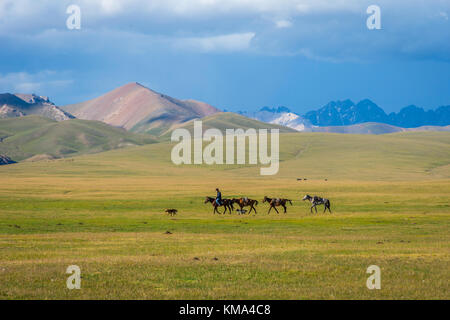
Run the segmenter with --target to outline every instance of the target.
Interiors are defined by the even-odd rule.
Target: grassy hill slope
[[[116,128],[100,122],[74,119],[60,122],[57,122],[50,119],[37,116],[27,116],[13,119],[0,119],[0,154],[6,155],[16,161],[20,161],[26,159],[38,156],[33,159],[45,159],[58,158],[89,153],[95,153],[128,146],[133,145],[140,145],[157,142],[153,137],[130,133],[122,129]]]
[[[310,130],[313,132],[345,133],[348,134],[383,134],[403,132],[436,131],[450,131],[450,126],[423,126],[415,128],[403,128],[383,123],[367,122],[353,125],[343,126],[314,127]]]
[[[295,130],[287,127],[274,124],[271,124],[252,119],[235,113],[229,112],[222,112],[209,116],[205,117],[201,119],[204,131],[210,128],[216,128],[220,130],[225,134],[226,129],[245,129],[253,128],[257,130],[260,129],[279,129],[281,133],[296,132]],[[188,129],[193,134],[193,126],[194,120],[192,120],[179,125],[173,128],[162,135],[165,138],[170,138],[171,131],[177,128],[184,128]]]
[[[385,135],[351,135],[320,133],[285,133],[280,135],[280,172],[273,177],[291,179],[299,178],[316,179],[363,180],[405,180],[450,178],[450,132],[410,132]],[[51,172],[66,175],[83,175],[88,173],[92,177],[106,174],[116,176],[126,175],[137,176],[191,176],[220,178],[227,177],[245,180],[250,177],[261,178],[259,171],[261,165],[174,165],[171,161],[171,151],[174,144],[166,142],[149,145],[129,148],[125,150],[114,150],[93,155],[78,157],[74,164],[56,163],[47,168]],[[29,164],[14,165],[21,173],[32,172],[37,169],[33,166],[28,168]],[[9,170],[15,170],[12,166]]]

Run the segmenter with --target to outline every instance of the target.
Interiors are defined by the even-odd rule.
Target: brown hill
[[[75,115],[77,118],[89,120],[98,120],[114,126],[121,127],[136,132],[145,132],[155,134],[161,134],[175,125],[197,118],[201,118],[219,112],[217,109],[205,103],[192,100],[179,100],[163,94],[154,91],[138,83],[129,83],[95,99],[81,103],[62,107],[67,111]]]

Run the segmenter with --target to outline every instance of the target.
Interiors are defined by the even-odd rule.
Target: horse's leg
[[[279,213],[279,212],[275,206],[273,207],[277,213],[278,215]]]
[[[313,211],[312,210],[315,205],[313,204],[310,209],[311,213],[313,213]]]
[[[286,214],[286,211],[287,209],[285,205],[282,205],[284,209],[284,213]]]
[[[269,214],[273,206],[271,204],[270,207],[268,211],[268,215]]]
[[[317,206],[313,207],[315,208],[315,211],[317,215]]]

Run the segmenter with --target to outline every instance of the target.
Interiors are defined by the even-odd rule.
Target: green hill
[[[205,117],[201,119],[204,131],[210,128],[216,128],[220,130],[224,133],[226,129],[247,129],[252,128],[257,129],[279,129],[281,133],[296,132],[295,130],[287,127],[263,122],[246,117],[235,113],[229,112],[222,112],[209,116]],[[192,134],[193,130],[193,125],[194,121],[199,119],[195,119],[184,123],[166,132],[161,136],[164,138],[170,138],[171,133],[174,129],[179,128],[184,128],[188,129]]]
[[[285,135],[280,142],[280,158],[282,162],[280,166],[280,174],[284,176],[295,176],[318,179],[324,179],[328,178],[352,180],[402,180],[432,178],[450,178],[450,173],[448,169],[450,162],[450,132],[405,132],[382,135],[355,135],[320,133],[296,134]]]
[[[157,142],[156,138],[146,135],[142,135],[130,133],[122,129],[110,126],[101,122],[75,119],[59,122],[46,118],[38,116],[27,116],[18,118],[4,119],[0,119],[0,154],[8,156],[15,161],[59,158],[90,153],[95,153],[128,146],[137,145],[142,145]]]
[[[297,133],[284,133],[280,135],[280,168],[277,176],[266,176],[270,179],[275,178],[289,179],[304,178],[311,180],[372,180],[391,181],[395,180],[450,179],[450,132],[410,132],[381,135],[353,135],[322,133]],[[51,167],[47,167],[48,173],[55,172],[79,176],[87,175],[91,177],[106,174],[120,177],[124,175],[144,177],[159,176],[175,176],[203,178],[215,181],[222,178],[251,179],[249,178],[263,179],[259,172],[261,165],[183,165],[177,166],[172,163],[170,157],[173,143],[162,142],[154,144],[110,151],[79,157],[74,164],[56,163]],[[22,164],[20,170],[27,173],[27,165]],[[30,170],[34,171],[36,166],[31,166]],[[99,145],[97,150],[101,149],[104,145]],[[70,153],[76,155],[81,153]]]

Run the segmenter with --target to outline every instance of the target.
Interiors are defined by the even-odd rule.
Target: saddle
[[[314,196],[313,201],[315,203],[320,204],[324,203],[324,199],[320,197],[316,196]]]

